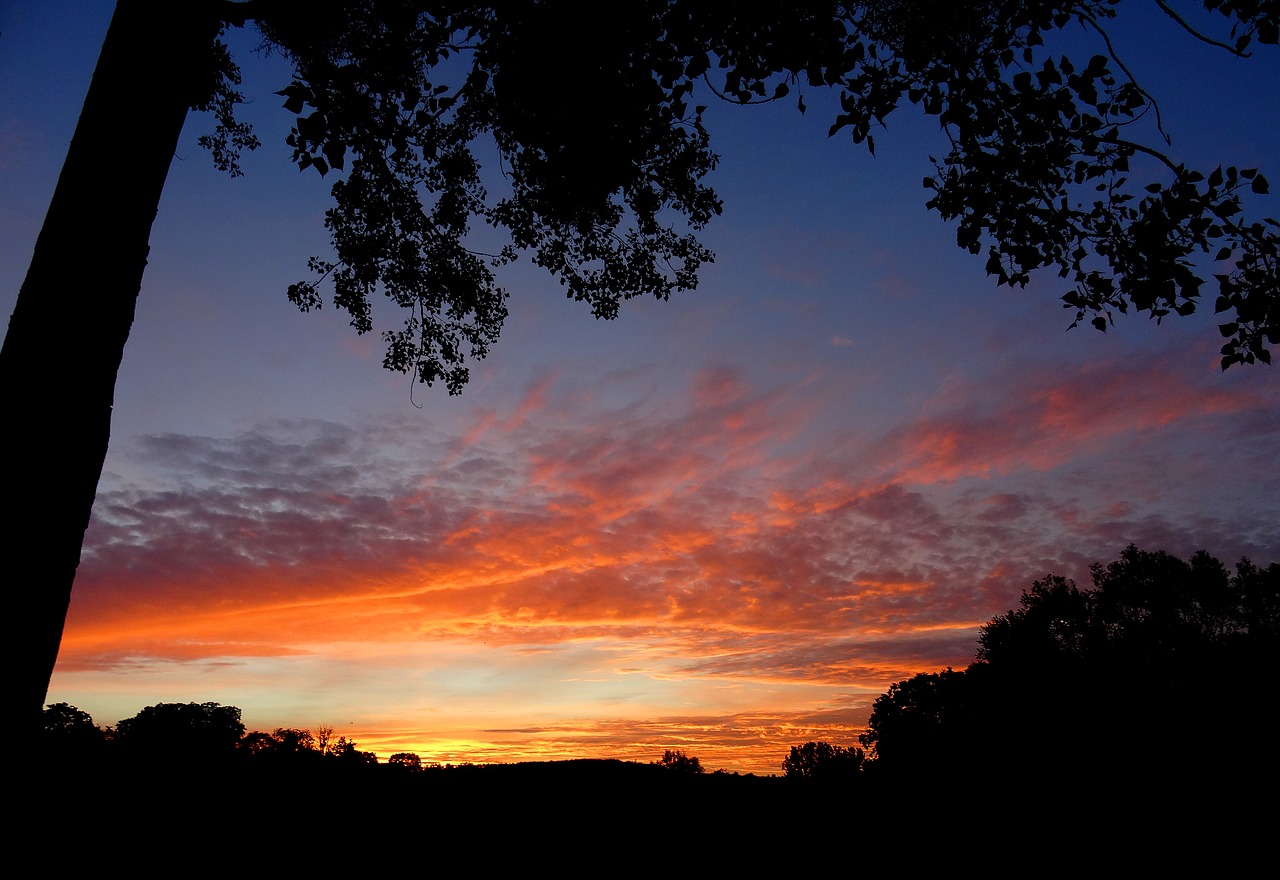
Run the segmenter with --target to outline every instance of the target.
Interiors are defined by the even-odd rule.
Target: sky
[[[248,729],[329,726],[383,757],[404,750],[441,763],[605,757],[650,761],[679,748],[713,769],[776,774],[790,746],[814,739],[854,746],[876,698],[896,680],[973,661],[979,626],[1016,605],[1023,588],[1053,572],[1087,585],[1089,564],[1114,560],[1125,546],[1280,562],[1280,377],[1268,366],[1218,369],[1219,336],[1211,313],[1163,323],[1122,316],[1108,333],[1069,328],[1059,279],[1038,277],[1024,290],[997,289],[978,258],[956,249],[954,228],[923,208],[930,153],[943,149],[935,124],[901,110],[878,135],[875,158],[843,137],[827,138],[831,101],[810,90],[803,117],[790,103],[748,108],[713,106],[707,115],[721,163],[711,179],[726,207],[703,238],[717,254],[697,289],[666,302],[631,300],[615,322],[596,321],[526,260],[502,274],[512,312],[501,338],[460,397],[383,370],[378,335],[357,336],[334,308],[300,315],[284,293],[329,246],[323,223],[330,181],[290,166],[279,90],[290,75],[280,58],[255,55],[253,33],[232,33],[251,119],[264,143],[235,180],[217,172],[195,141],[212,123],[192,114],[170,172],[117,393],[112,437],[48,701],[69,701],[109,726],[157,702],[213,701],[240,707]],[[0,307],[11,312],[110,17],[112,3],[0,1]],[[1156,13],[1118,23],[1116,49],[1160,103],[1175,159],[1261,168],[1280,184],[1280,52],[1267,46],[1243,62],[1191,40]],[[399,326],[391,308],[374,310],[378,329]]]

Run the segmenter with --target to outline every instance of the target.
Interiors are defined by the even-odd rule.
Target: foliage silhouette
[[[237,746],[243,752],[254,758],[274,752],[277,744],[272,735],[261,731],[251,731],[246,733]]]
[[[256,761],[284,764],[308,763],[320,760],[324,754],[316,738],[311,731],[294,728],[277,728],[270,733],[255,731],[245,734],[238,744],[240,751],[247,754]]]
[[[654,763],[672,773],[682,775],[699,775],[705,772],[698,757],[686,755],[682,750],[666,750],[662,758]]]
[[[405,771],[418,772],[423,769],[421,758],[415,753],[402,752],[393,754],[388,758],[388,763],[394,766],[404,769]]]
[[[910,679],[892,684],[887,693],[876,699],[866,732],[858,739],[870,752],[878,772],[888,768],[896,771],[909,770],[920,776],[934,775],[941,771],[963,765],[972,759],[973,737],[970,733],[978,722],[970,694],[971,690],[969,674],[949,668],[937,673],[920,673]]]
[[[43,760],[74,761],[99,759],[107,744],[106,732],[96,725],[89,714],[65,702],[47,705],[43,713],[43,728],[40,744],[40,750]]]
[[[1198,711],[1214,734],[1212,758],[1199,760],[1197,782],[1209,787],[1260,778],[1275,779],[1279,764],[1266,738],[1270,680],[1280,656],[1280,563],[1262,569],[1245,559],[1232,572],[1203,550],[1186,562],[1164,552],[1144,552],[1131,545],[1112,564],[1092,566],[1093,590],[1082,590],[1058,575],[1037,581],[1023,594],[1019,608],[993,619],[980,630],[978,660],[965,670],[922,674],[894,685],[876,702],[862,743],[872,750],[877,772],[1033,783],[1047,777],[1068,777],[1076,780],[1123,779],[1130,785],[1165,786],[1191,784],[1184,769],[1194,742],[1188,715]]]
[[[182,761],[228,759],[234,755],[245,732],[240,708],[207,702],[203,703],[161,703],[146,707],[133,717],[120,721],[115,728],[115,740],[121,748],[131,755],[155,759]]]
[[[949,145],[926,184],[930,209],[957,223],[958,245],[985,258],[999,284],[1023,285],[1042,267],[1068,280],[1064,303],[1099,329],[1130,308],[1161,318],[1193,312],[1203,283],[1193,260],[1207,253],[1223,264],[1214,311],[1225,313],[1222,365],[1267,360],[1280,335],[1277,222],[1246,219],[1244,194],[1268,191],[1256,169],[1187,169],[1135,133],[1155,102],[1122,63],[1105,28],[1120,0],[949,3],[905,0],[728,7],[677,0],[648,0],[610,6],[607,30],[591,27],[598,10],[589,4],[521,2],[491,5],[410,0],[260,0],[169,3],[158,0],[120,0],[1,352],[0,379],[13,423],[40,427],[14,437],[10,504],[24,514],[5,536],[18,580],[16,616],[28,625],[10,647],[23,729],[35,730],[56,656],[84,533],[108,443],[114,383],[132,319],[159,197],[188,108],[211,111],[215,130],[201,139],[218,167],[239,174],[238,155],[258,142],[235,114],[240,72],[220,35],[254,22],[267,48],[288,58],[295,75],[279,94],[296,119],[288,141],[298,168],[341,172],[326,219],[335,254],[309,261],[319,279],[297,282],[287,293],[303,311],[322,306],[322,280],[359,333],[372,331],[371,300],[379,291],[406,310],[403,328],[384,331],[386,366],[458,392],[500,332],[507,305],[493,269],[526,253],[602,319],[616,316],[623,299],[691,290],[710,253],[695,236],[722,207],[704,180],[716,164],[699,99],[748,104],[795,96],[803,113],[805,90],[833,89],[842,108],[830,128],[874,149],[874,130],[899,105],[912,104],[938,120]],[[1228,33],[1214,37],[1169,11],[1183,29],[1236,55],[1277,41],[1278,10],[1271,0],[1202,0]],[[1047,41],[1077,25],[1096,35],[1099,52],[1083,62],[1050,51]],[[508,238],[493,254],[474,249],[474,223],[495,227]],[[501,174],[484,179],[475,152],[494,143]],[[1161,166],[1154,179],[1129,179],[1139,157]],[[65,408],[59,392],[75,386],[82,405]],[[48,340],[55,327],[62,356],[50,356]]]
[[[276,743],[275,750],[288,753],[311,752],[324,752],[310,731],[290,728],[277,728],[272,733],[271,738]]]
[[[799,746],[792,746],[788,755],[782,762],[783,775],[788,778],[812,780],[824,782],[851,782],[859,777],[864,758],[863,749],[834,746],[829,743],[811,741]]]
[[[348,740],[344,737],[340,737],[331,753],[328,757],[347,766],[369,766],[378,764],[376,753],[360,750],[356,742]]]

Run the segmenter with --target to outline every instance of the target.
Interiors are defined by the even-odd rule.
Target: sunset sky
[[[311,256],[331,253],[322,223],[331,181],[291,167],[278,95],[290,75],[280,58],[255,56],[253,32],[230,34],[263,148],[246,158],[244,178],[222,176],[195,142],[212,122],[190,116],[153,232],[151,257],[117,389],[113,435],[48,702],[69,701],[108,726],[156,702],[212,701],[240,706],[249,729],[329,726],[383,757],[405,749],[437,762],[603,757],[650,761],[677,747],[714,769],[777,773],[790,745],[816,739],[854,746],[875,698],[896,680],[973,661],[978,626],[1011,608],[1034,579],[1058,572],[1087,585],[1089,563],[1112,561],[1125,546],[1280,562],[1280,374],[1265,365],[1220,371],[1210,284],[1203,314],[1159,325],[1131,314],[1106,334],[1068,327],[1059,278],[1041,277],[1025,290],[996,289],[978,258],[956,249],[954,228],[923,209],[930,154],[945,149],[935,124],[903,108],[877,136],[877,156],[826,130],[833,116],[828,97],[807,91],[805,116],[790,102],[751,108],[713,106],[707,116],[721,164],[711,179],[726,207],[704,236],[717,256],[698,289],[665,303],[633,300],[615,322],[599,322],[526,259],[503,274],[512,317],[460,398],[382,370],[378,333],[359,338],[335,309],[300,315],[284,296]],[[111,2],[0,1],[0,307],[11,313],[111,14]],[[1117,26],[1117,51],[1159,101],[1177,160],[1263,168],[1280,193],[1280,50],[1263,46],[1245,62],[1193,41],[1153,10]],[[391,307],[375,311],[376,330],[400,325]],[[1280,217],[1275,196],[1253,202],[1258,212]]]

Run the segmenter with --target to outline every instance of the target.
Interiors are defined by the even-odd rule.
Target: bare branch
[[[1176,174],[1185,169],[1176,164],[1167,156],[1163,153],[1152,148],[1136,142],[1120,139],[1116,139],[1108,142],[1121,146],[1127,147],[1137,152],[1143,153],[1156,159]]]
[[[1246,58],[1251,56],[1251,52],[1241,50],[1203,34],[1199,32],[1167,5],[1166,0],[1155,0],[1157,6],[1169,17],[1192,36],[1205,43],[1225,50],[1238,57]]]

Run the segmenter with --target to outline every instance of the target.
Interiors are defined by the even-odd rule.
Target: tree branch
[[[1086,21],[1094,28],[1101,37],[1108,51],[1109,56],[1133,85],[1147,100],[1155,112],[1157,129],[1167,144],[1171,144],[1171,139],[1164,129],[1159,105],[1155,98],[1139,84],[1133,74],[1118,56],[1107,33],[1092,16],[1081,14],[1081,20]]]
[[[1251,57],[1252,53],[1238,49],[1232,46],[1209,37],[1199,32],[1167,5],[1166,0],[1155,0],[1156,4],[1164,13],[1195,38],[1209,45],[1223,49],[1236,56],[1244,58]]]
[[[1118,138],[1107,142],[1120,146],[1124,146],[1139,152],[1146,154],[1155,158],[1175,173],[1179,173],[1184,169],[1177,165],[1167,156],[1163,153],[1140,143]]]
[[[774,94],[776,95],[769,97],[763,97],[757,100],[741,100],[729,96],[715,87],[711,82],[707,74],[705,73],[701,75],[704,82],[716,97],[729,103],[744,106],[752,106],[772,102],[786,96]]]

